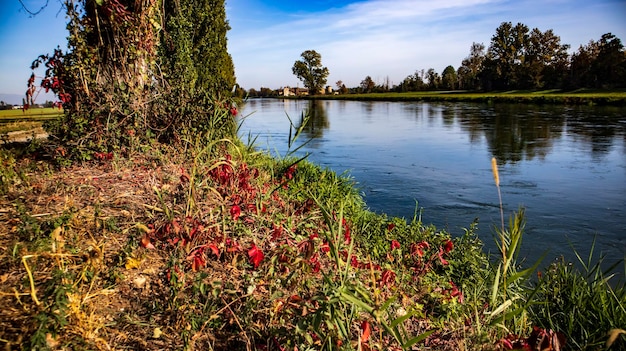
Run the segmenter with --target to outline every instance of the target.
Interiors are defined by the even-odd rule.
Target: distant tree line
[[[16,108],[23,108],[23,105],[7,103],[4,101],[0,101],[0,110],[10,110]],[[30,107],[32,108],[51,108],[55,106],[54,102],[52,101],[46,100],[45,103],[37,104],[36,104]]]
[[[604,88],[626,88],[626,52],[620,39],[610,33],[605,34],[597,41],[592,40],[586,45],[581,45],[575,54],[568,54],[569,45],[561,43],[560,38],[551,29],[544,32],[536,28],[530,30],[526,25],[519,23],[513,26],[511,22],[504,22],[497,28],[487,49],[483,43],[473,43],[469,54],[455,71],[454,66],[447,66],[440,75],[432,69],[418,71],[408,76],[399,84],[391,89],[396,91],[445,90],[472,90],[551,89]]]
[[[456,69],[450,64],[440,74],[432,68],[418,70],[396,85],[391,85],[388,77],[381,83],[376,83],[371,76],[366,76],[357,87],[347,88],[340,79],[337,83],[335,91],[341,94],[354,93],[427,91],[434,90],[471,90],[475,91],[508,90],[564,89],[571,90],[581,88],[603,89],[626,88],[626,51],[620,39],[610,33],[606,33],[597,41],[591,40],[588,44],[580,46],[576,52],[569,54],[570,45],[561,43],[561,39],[550,29],[544,32],[536,28],[532,29],[521,23],[502,22],[496,30],[488,47],[481,43],[472,43],[468,56],[462,60],[461,65]],[[294,73],[300,78],[313,69],[325,69],[323,79],[328,75],[327,69],[321,66],[321,55],[312,50],[304,53],[314,54],[315,62],[304,60],[309,66],[303,65],[297,61],[293,69]],[[254,97],[269,97],[279,95],[278,91],[262,87],[260,91],[252,89],[248,92],[242,89],[239,94]]]

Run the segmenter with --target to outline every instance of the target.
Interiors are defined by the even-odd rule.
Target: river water
[[[347,172],[357,183],[369,208],[375,212],[412,219],[417,208],[422,212],[422,221],[459,236],[478,217],[478,234],[488,250],[495,251],[493,227],[500,224],[498,196],[491,170],[491,158],[496,157],[499,163],[501,187],[506,219],[521,206],[525,207],[527,224],[521,254],[533,261],[547,251],[547,261],[562,256],[574,261],[572,246],[586,257],[595,237],[596,255],[605,254],[607,262],[616,262],[626,256],[626,110],[616,107],[567,106],[503,104],[400,102],[362,102],[358,101],[251,99],[243,106],[240,133],[244,141],[256,137],[256,146],[278,155],[287,155],[290,119],[298,126],[303,113],[309,113],[310,119],[296,145],[311,139],[297,154],[310,154],[309,160],[340,173]]]

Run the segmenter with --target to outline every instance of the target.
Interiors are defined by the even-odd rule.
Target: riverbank
[[[350,94],[303,96],[290,98],[369,101],[414,101],[437,102],[445,101],[456,102],[506,103],[543,104],[593,105],[626,106],[626,91],[618,90],[605,91],[599,90],[580,89],[573,91],[550,90],[540,91],[521,91],[485,92],[450,91],[427,91],[423,92],[385,93]]]
[[[569,344],[594,348],[607,342],[606,333],[625,324],[626,293],[622,287],[607,290],[602,272],[591,287],[565,262],[547,268],[533,284],[534,269],[519,272],[515,259],[517,238],[503,233],[508,254],[502,259],[493,256],[491,265],[469,223],[466,234],[457,238],[422,222],[420,217],[407,220],[370,213],[351,180],[302,160],[271,157],[237,141],[220,141],[208,145],[188,144],[182,150],[154,143],[107,153],[93,153],[92,160],[64,167],[63,149],[35,145],[24,149],[0,149],[0,275],[3,297],[0,301],[0,339],[8,349],[213,349],[217,350],[340,349],[396,350],[423,347],[435,350],[485,350],[530,345],[539,337],[554,346],[564,333]],[[569,320],[550,318],[576,308],[574,329],[567,329]],[[523,215],[510,228],[520,235],[523,229]],[[617,331],[613,349],[623,346],[623,336]]]

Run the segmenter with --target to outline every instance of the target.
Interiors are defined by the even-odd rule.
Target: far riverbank
[[[440,102],[444,101],[455,102],[513,103],[540,104],[592,105],[601,105],[622,106],[626,105],[626,90],[598,90],[580,89],[571,91],[554,90],[534,91],[523,91],[517,90],[497,92],[444,91],[403,92],[399,93],[393,92],[331,95],[297,96],[286,98],[305,99],[354,100],[361,101],[411,101]]]

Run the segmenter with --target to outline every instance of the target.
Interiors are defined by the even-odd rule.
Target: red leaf
[[[381,281],[382,285],[391,285],[395,282],[396,274],[396,273],[390,270],[385,270],[382,274]]]
[[[241,214],[241,210],[239,206],[237,205],[233,205],[230,210],[230,213],[234,221],[237,221]]]
[[[362,335],[361,336],[361,342],[367,342],[369,339],[371,332],[371,327],[368,321],[366,320],[362,322],[361,327],[363,331]]]
[[[193,271],[196,271],[204,266],[206,262],[205,261],[201,256],[202,255],[198,253],[193,257],[192,268]]]
[[[350,260],[351,262],[351,266],[355,268],[358,268],[359,267],[359,263],[357,258],[355,257],[357,256],[352,255]]]
[[[151,243],[149,238],[146,236],[144,236],[141,240],[141,245],[146,248],[149,249],[153,249],[155,248],[153,244]]]
[[[444,252],[447,253],[448,253],[453,250],[454,245],[452,241],[450,240],[449,240],[445,243],[444,248]]]
[[[400,243],[396,240],[392,240],[391,243],[391,249],[392,251],[396,249],[400,249],[401,247]]]
[[[424,253],[423,249],[426,248],[430,248],[430,246],[427,241],[422,241],[422,242],[415,244],[414,242],[411,246],[411,255],[415,256],[416,255],[420,257],[423,257]]]
[[[342,224],[344,228],[344,240],[346,245],[350,244],[351,240],[351,231],[349,226],[345,219],[346,218],[342,219]]]
[[[449,281],[450,285],[451,283],[452,288],[448,291],[451,298],[457,297],[459,303],[463,304],[464,300],[464,297],[462,292],[461,292],[453,281]]]
[[[214,244],[210,244],[209,247],[209,248],[212,252],[214,254],[218,257],[220,256],[218,247]]]
[[[387,227],[387,230],[390,231],[394,229],[396,225],[393,223],[389,223]]]
[[[443,265],[447,265],[450,263],[442,257],[444,253],[443,248],[440,247],[439,249],[438,256],[440,260],[440,261]]]
[[[248,255],[255,269],[257,269],[261,262],[264,258],[264,256],[261,250],[257,248],[255,244],[252,244],[252,246],[248,251]]]

